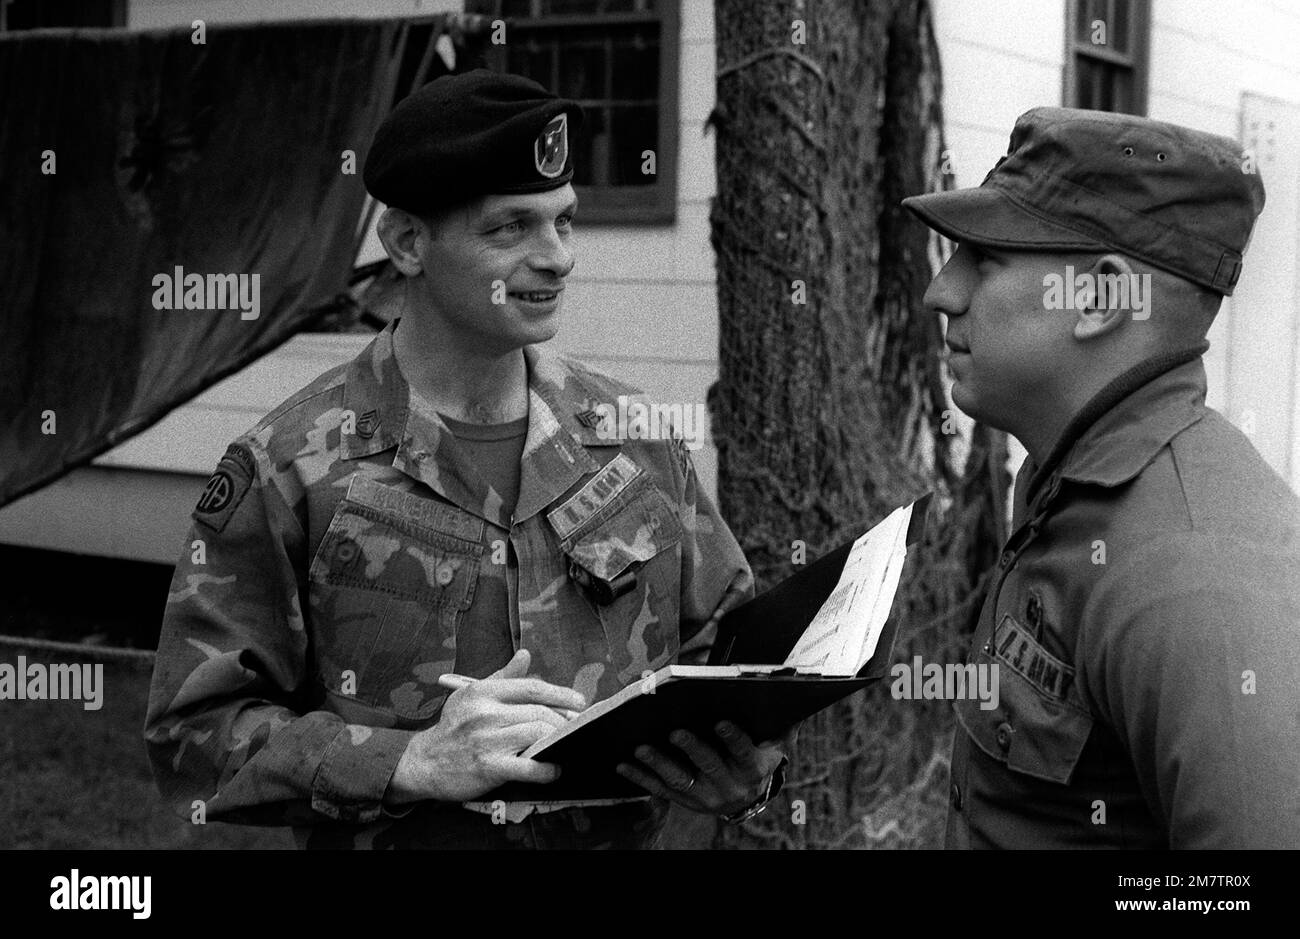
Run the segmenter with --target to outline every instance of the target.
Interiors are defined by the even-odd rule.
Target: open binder
[[[510,784],[482,798],[486,801],[589,801],[645,794],[614,771],[616,764],[630,760],[637,745],[650,744],[671,754],[676,750],[666,741],[670,732],[681,727],[713,740],[713,727],[723,719],[736,723],[756,742],[779,738],[807,717],[887,675],[898,622],[891,610],[910,547],[921,539],[932,495],[900,508],[853,542],[846,543],[722,618],[708,666],[669,665],[597,703],[523,752],[524,756],[561,765],[561,778],[549,785]]]

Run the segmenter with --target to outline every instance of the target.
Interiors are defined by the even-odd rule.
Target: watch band
[[[721,819],[728,824],[740,824],[753,818],[765,811],[770,801],[778,795],[784,785],[784,771],[789,762],[787,757],[783,757],[781,761],[768,778],[767,785],[762,795],[753,803],[733,813],[719,815]]]

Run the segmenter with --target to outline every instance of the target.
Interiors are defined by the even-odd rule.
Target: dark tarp
[[[360,170],[373,130],[392,105],[399,82],[412,83],[408,43],[426,75],[434,53],[428,38],[441,34],[443,20],[350,20],[210,27],[204,44],[194,44],[189,31],[43,31],[0,38],[0,448],[0,506],[46,484],[160,420],[169,411],[282,343],[347,287],[365,196]],[[230,297],[226,309],[155,309],[155,278],[178,268],[206,279],[216,274],[260,275],[260,312],[251,320]],[[345,150],[356,152],[355,174],[342,171]],[[42,173],[45,151],[54,151],[55,174]],[[446,31],[463,40],[461,21],[448,17]],[[54,412],[54,434],[46,434],[46,412]]]

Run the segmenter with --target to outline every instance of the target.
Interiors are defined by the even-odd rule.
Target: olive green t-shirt
[[[513,575],[514,558],[508,554],[506,564],[486,566],[478,584],[474,604],[481,604],[484,615],[479,621],[498,624],[493,630],[479,628],[457,631],[455,672],[480,679],[504,666],[512,657],[515,646],[509,614],[509,597],[506,578]],[[512,513],[518,497],[521,459],[528,428],[528,417],[500,424],[470,424],[439,415],[469,459],[500,497],[506,513]],[[486,542],[483,549],[490,553],[494,547]]]

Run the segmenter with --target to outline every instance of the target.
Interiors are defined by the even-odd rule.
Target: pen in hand
[[[469,676],[452,673],[446,673],[439,676],[436,684],[451,691],[457,691],[479,680]],[[565,708],[552,707],[551,709],[567,720],[571,720],[578,716],[578,712]]]

